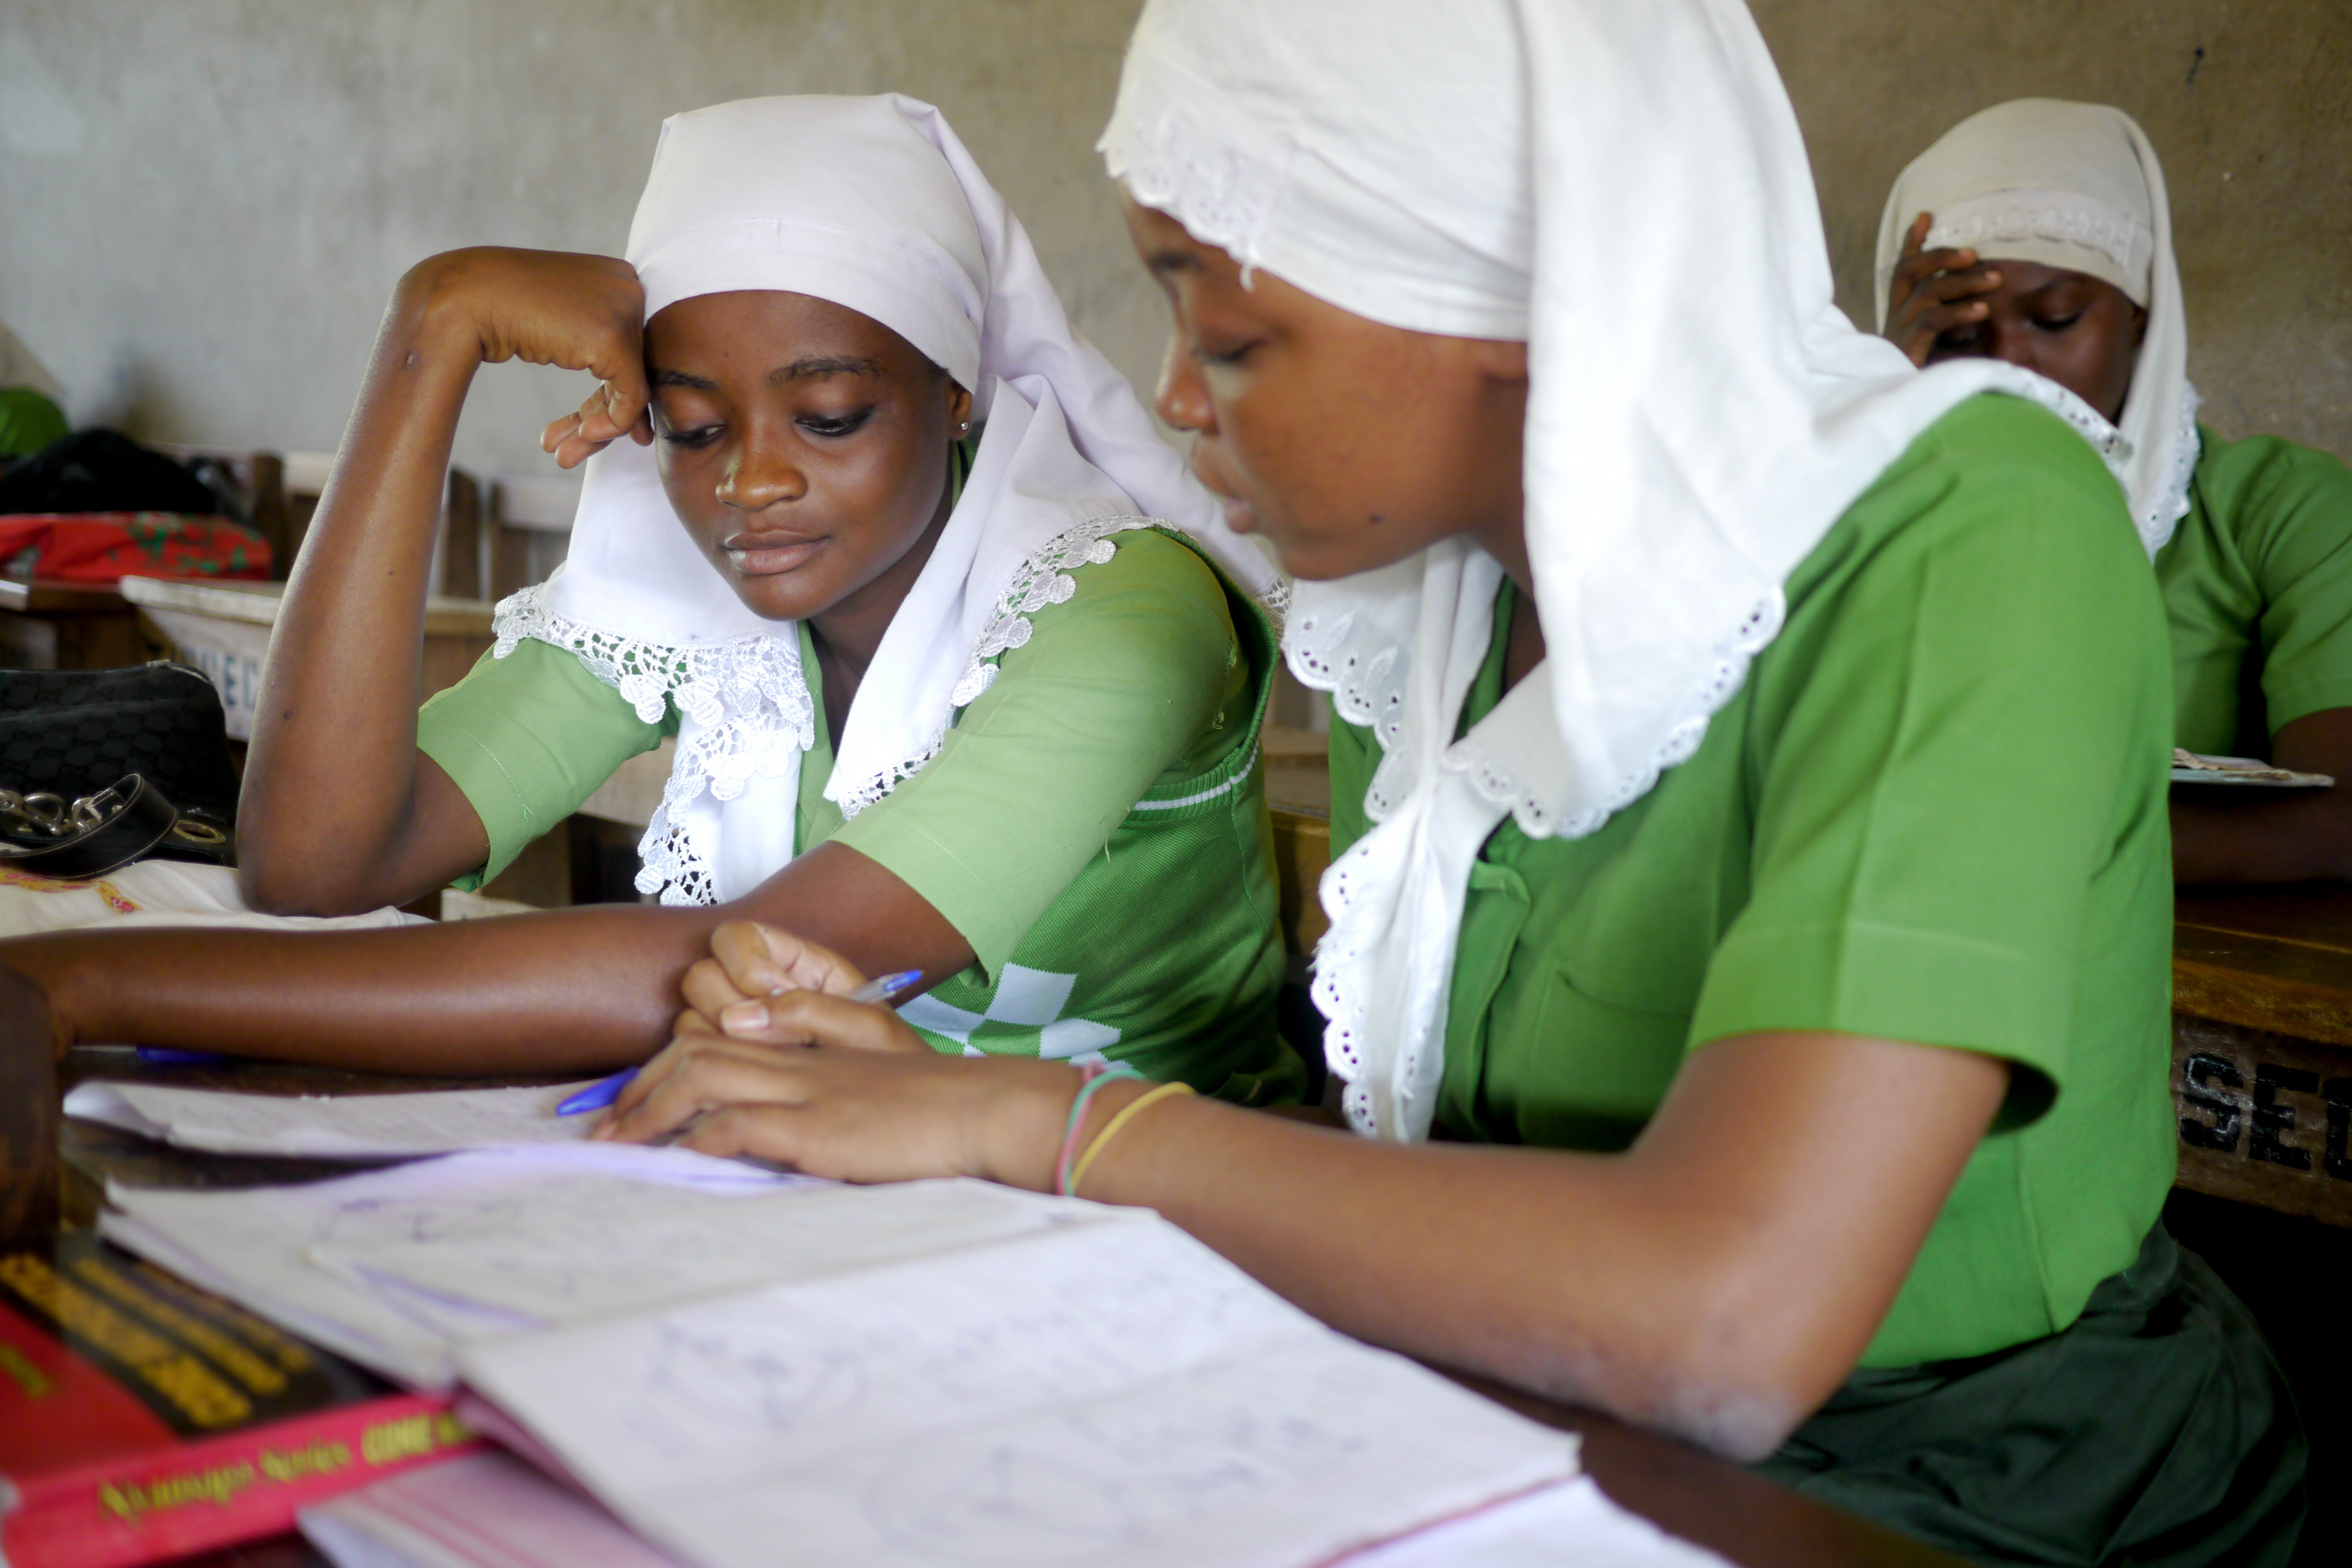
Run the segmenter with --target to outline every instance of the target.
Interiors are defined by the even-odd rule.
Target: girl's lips
[[[791,572],[806,563],[822,548],[824,539],[768,531],[746,532],[724,540],[722,549],[737,573],[748,576],[777,574]]]

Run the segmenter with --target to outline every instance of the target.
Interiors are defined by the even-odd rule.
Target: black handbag
[[[62,878],[94,876],[147,856],[234,865],[234,822],[237,788],[218,692],[201,672],[168,660],[99,670],[0,671],[0,866]]]

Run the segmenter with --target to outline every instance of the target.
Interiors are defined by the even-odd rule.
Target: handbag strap
[[[151,851],[171,833],[180,814],[162,792],[142,775],[132,773],[95,795],[76,799],[59,821],[74,824],[68,832],[47,844],[24,845],[0,840],[0,868],[61,879],[84,879],[112,871]],[[25,813],[26,797],[0,790],[0,811],[38,822],[43,816]]]

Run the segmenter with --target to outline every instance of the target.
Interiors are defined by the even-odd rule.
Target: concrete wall
[[[2043,96],[2116,103],[2142,122],[2166,167],[2189,324],[2191,377],[2206,398],[2206,420],[2227,436],[2274,432],[2352,457],[2352,3],[2342,0],[1750,0],[1783,72],[1807,136],[1838,274],[1841,303],[1864,325],[1872,320],[1871,277],[1879,213],[1895,174],[1948,128],[1976,110],[2015,97]]]
[[[1090,143],[1107,110],[1136,0],[13,0],[0,10],[0,315],[65,382],[81,416],[109,416],[157,438],[327,448],[337,440],[383,300],[403,268],[426,253],[467,242],[616,249],[663,114],[733,97],[790,90],[906,90],[940,103],[1027,220],[1079,323],[1134,377],[1149,381],[1162,329],[1158,299],[1131,262]],[[2352,4],[2338,0],[2016,0],[2000,7],[1950,0],[1754,0],[1808,130],[1848,309],[1864,314],[1876,212],[1899,166],[1958,117],[2001,98],[2038,92],[2120,102],[2146,123],[2168,165],[2191,311],[2192,371],[2224,431],[2273,430],[2352,453]],[[576,377],[500,366],[485,373],[460,437],[458,461],[485,471],[531,471],[539,426],[581,395]]]
[[[900,90],[938,102],[1026,221],[1077,322],[1130,374],[1150,374],[1163,328],[1158,295],[1134,265],[1091,142],[1107,115],[1137,0],[11,0],[0,9],[0,316],[67,386],[77,416],[111,417],[152,438],[327,449],[339,439],[384,300],[404,268],[431,252],[475,242],[617,252],[665,115],[713,102],[774,92]],[[589,390],[583,377],[501,365],[485,370],[467,409],[456,459],[482,472],[554,472],[537,447],[538,429]]]

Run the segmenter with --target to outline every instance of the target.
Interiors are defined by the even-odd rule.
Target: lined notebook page
[[[966,1251],[471,1347],[460,1354],[466,1381],[528,1427],[614,1511],[658,1546],[708,1568],[766,1568],[787,1540],[797,1562],[1160,1568],[1202,1563],[1294,1568],[1576,1473],[1573,1440],[1473,1396],[1414,1363],[1346,1339],[1290,1306],[1169,1224],[1141,1215],[1125,1222],[1067,1226]]]

